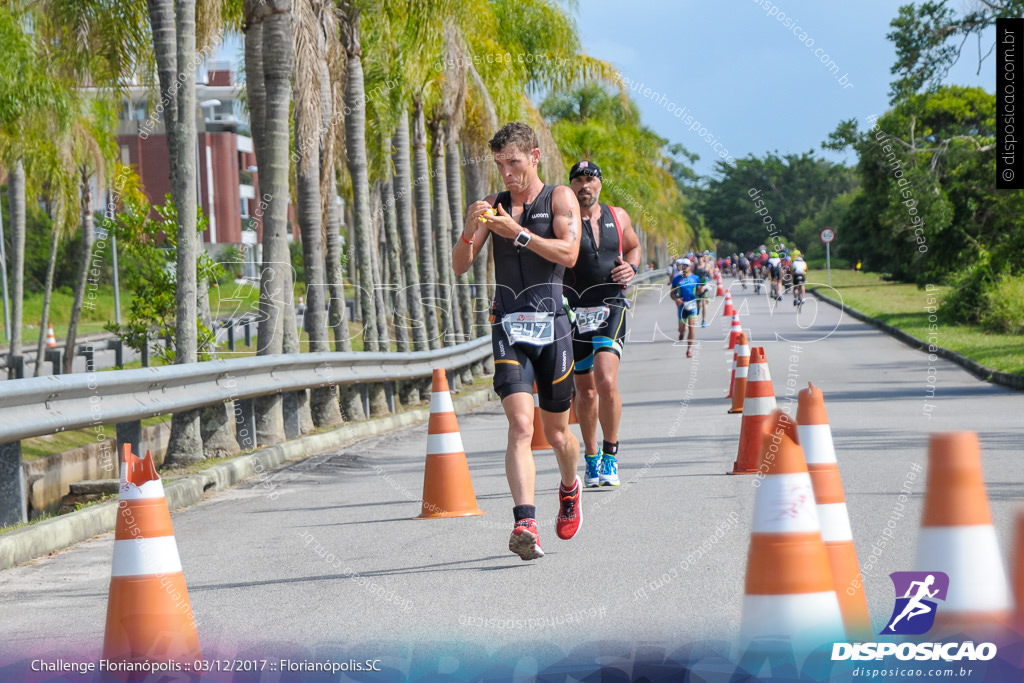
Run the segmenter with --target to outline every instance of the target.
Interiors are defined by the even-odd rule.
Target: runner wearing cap
[[[679,341],[688,340],[686,357],[693,358],[692,346],[695,336],[696,323],[698,314],[697,300],[703,288],[698,277],[692,273],[693,264],[689,258],[684,258],[679,262],[680,272],[673,277],[670,293],[678,308],[679,334]]]
[[[573,345],[575,367],[576,409],[584,442],[585,464],[584,484],[588,487],[618,486],[620,482],[617,471],[618,431],[621,414],[621,398],[617,386],[617,374],[625,336],[627,300],[624,295],[625,286],[637,273],[641,256],[641,246],[626,210],[599,203],[602,181],[602,170],[591,161],[583,160],[574,165],[570,172],[570,187],[576,195],[582,211],[582,227],[579,256],[575,265],[566,274],[566,296],[574,312],[575,326]],[[600,450],[597,445],[597,423],[601,425],[603,443]]]
[[[508,548],[526,561],[542,557],[534,501],[536,467],[531,448],[534,418],[533,386],[536,381],[543,432],[554,449],[560,473],[559,506],[555,532],[562,539],[571,539],[580,528],[582,484],[578,476],[579,444],[569,427],[573,366],[571,328],[563,303],[563,276],[565,269],[574,265],[579,251],[580,207],[569,187],[547,185],[537,176],[540,152],[535,132],[523,123],[508,123],[488,142],[506,190],[470,204],[461,237],[454,247],[452,265],[456,274],[467,273],[487,238],[493,234],[496,290],[492,308],[492,346],[495,363],[494,385],[509,423],[505,468],[513,500],[514,525]]]

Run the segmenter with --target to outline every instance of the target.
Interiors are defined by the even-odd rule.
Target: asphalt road
[[[427,426],[412,428],[286,465],[273,474],[274,496],[257,483],[238,486],[172,516],[204,653],[372,658],[383,655],[392,671],[435,670],[465,677],[489,658],[549,663],[570,652],[589,658],[600,640],[613,652],[678,651],[727,654],[738,633],[754,494],[751,476],[725,476],[735,459],[741,416],[727,415],[726,321],[715,317],[699,333],[702,345],[692,361],[676,343],[674,307],[658,284],[640,292],[619,377],[624,406],[620,464],[621,487],[584,491],[582,530],[571,542],[555,537],[557,471],[551,451],[537,452],[538,515],[544,559],[525,563],[507,551],[512,505],[503,471],[506,422],[497,402],[458,417],[482,517],[418,521]],[[1020,464],[1020,415],[1024,414],[1024,395],[980,382],[952,363],[915,351],[825,305],[810,300],[798,317],[788,298],[772,310],[767,299],[734,286],[733,293],[753,345],[764,345],[780,406],[811,380],[824,391],[858,553],[863,564],[893,514],[902,488],[912,492],[893,537],[864,579],[876,633],[894,604],[889,572],[912,569],[923,498],[929,432],[977,430],[983,449],[984,477],[1005,562],[1009,556],[1014,509],[1024,498]],[[102,643],[113,538],[108,534],[44,559],[0,573],[0,662],[35,657],[98,657]]]

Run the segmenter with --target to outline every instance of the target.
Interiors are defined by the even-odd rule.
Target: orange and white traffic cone
[[[197,631],[173,531],[171,519],[162,484],[148,451],[143,460],[132,454],[129,445],[124,445],[120,492],[117,514],[113,560],[103,651],[103,659],[120,662],[181,661],[192,662],[202,658]]]
[[[814,490],[823,538],[826,546],[845,627],[849,636],[857,640],[871,639],[872,630],[864,588],[859,579],[859,566],[841,478],[836,458],[831,431],[821,390],[809,382],[809,387],[798,394],[797,429],[800,444],[804,451]]]
[[[729,382],[727,399],[731,399],[733,396],[733,387],[735,379],[735,375],[737,364],[737,353],[738,352],[734,351],[732,360],[730,378]]]
[[[750,359],[750,348],[746,333],[741,333],[736,346],[736,366],[731,390],[732,406],[727,413],[734,414],[743,413],[743,404],[745,399]]]
[[[740,633],[740,653],[784,649],[798,655],[826,643],[845,640],[843,622],[830,568],[828,554],[822,538],[812,484],[792,419],[777,409],[770,417],[770,428],[763,436],[761,448],[761,480],[755,498],[751,538],[746,571],[745,592]]]
[[[48,327],[46,345],[49,348],[55,348],[57,345],[53,328],[52,323],[48,323]]]
[[[927,482],[922,523],[918,538],[915,571],[942,571],[949,576],[948,595],[936,616],[935,625],[943,632],[987,630],[1007,622],[1012,608],[1009,585],[1004,569],[982,476],[980,444],[975,432],[950,432],[931,435],[929,442]]]
[[[536,384],[535,382],[533,387],[534,411],[534,427],[531,445],[531,450],[543,450],[552,448],[551,444],[547,441],[544,431],[540,410]]]
[[[731,294],[731,290],[725,291],[725,300],[723,310],[723,316],[733,316],[736,312],[733,306]]]
[[[732,474],[752,474],[758,471],[764,429],[777,405],[764,350],[763,347],[752,347],[742,410],[743,414],[737,456]]]
[[[720,297],[725,295],[724,284],[720,274],[719,274],[716,281],[717,286],[716,297]]]
[[[730,332],[729,341],[727,349],[732,351],[735,347],[740,335],[742,334],[742,328],[738,312],[734,312]]]
[[[417,519],[475,516],[486,514],[478,507],[451,395],[444,369],[434,369],[427,440],[427,454],[425,466],[421,513]]]

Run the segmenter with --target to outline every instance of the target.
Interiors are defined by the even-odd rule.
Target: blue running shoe
[[[620,486],[620,481],[617,472],[617,460],[615,456],[603,454],[601,461],[601,466],[599,478],[599,482],[601,486]]]
[[[585,455],[586,468],[585,471],[584,484],[587,488],[600,486],[600,478],[601,454],[599,453],[596,455]]]

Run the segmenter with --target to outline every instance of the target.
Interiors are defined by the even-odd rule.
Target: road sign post
[[[829,227],[821,231],[820,235],[821,241],[825,244],[826,250],[826,258],[827,280],[828,286],[831,286],[830,268],[830,243],[835,239],[835,231]]]

